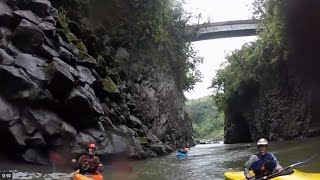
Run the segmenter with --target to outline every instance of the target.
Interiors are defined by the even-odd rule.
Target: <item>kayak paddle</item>
[[[277,176],[281,176],[279,175],[281,174],[287,170],[296,166],[302,165],[303,164],[309,161],[318,155],[319,154],[315,154],[315,155],[303,161],[292,164],[289,166],[283,169],[282,171],[278,172],[275,173],[267,176],[265,176],[261,178],[255,179],[256,180],[264,180],[273,178]]]

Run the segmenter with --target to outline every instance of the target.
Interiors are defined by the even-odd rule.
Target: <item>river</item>
[[[127,180],[131,179],[148,180],[182,180],[186,179],[191,180],[209,179],[224,180],[223,172],[230,171],[242,170],[243,165],[250,155],[256,151],[256,147],[254,143],[232,144],[228,144],[218,143],[216,144],[199,145],[192,147],[189,152],[189,156],[185,158],[180,158],[176,157],[175,153],[166,156],[137,161],[129,162],[129,163],[133,168],[133,173],[125,173],[121,171],[106,167],[105,175],[105,179],[122,179]],[[275,154],[283,167],[304,160],[313,155],[319,153],[320,143],[320,137],[315,138],[291,141],[271,142],[268,149]],[[66,168],[56,167],[56,173],[53,173],[53,167],[49,167],[26,165],[17,165],[8,163],[0,162],[0,171],[9,170],[7,169],[14,170],[14,179],[44,179],[48,180],[53,179],[70,179],[72,176],[70,168]],[[307,172],[320,172],[320,155],[310,161],[296,168]]]

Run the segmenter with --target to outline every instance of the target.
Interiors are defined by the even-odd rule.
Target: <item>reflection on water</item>
[[[223,174],[224,172],[229,171],[242,170],[243,166],[245,162],[256,149],[255,144],[232,144],[230,145],[220,144],[198,145],[189,151],[189,156],[185,158],[179,158],[173,153],[167,156],[131,162],[134,168],[134,173],[126,173],[106,167],[107,170],[104,173],[106,179],[119,179],[160,180],[175,180],[186,179],[190,180],[209,179],[224,179]],[[293,163],[304,160],[319,152],[320,142],[320,137],[311,139],[303,140],[276,142],[269,145],[270,151],[275,154],[283,167],[285,167]],[[15,179],[26,179],[30,178],[37,179],[70,179],[72,176],[72,169],[57,167],[56,170],[57,173],[51,173],[53,172],[52,168],[26,165],[21,166],[4,164],[0,161],[0,170],[15,169],[20,171],[14,171]],[[320,156],[317,157],[305,164],[296,168],[297,169],[308,172],[320,172]]]
[[[189,157],[182,159],[177,158],[174,154],[164,157],[156,158],[145,161],[137,161],[135,168],[138,174],[139,179],[145,180],[150,179],[156,180],[165,179],[171,180],[180,179],[198,179],[224,179],[223,172],[230,171],[242,170],[245,162],[247,161],[251,154],[256,153],[256,148],[255,144],[247,144],[233,144],[229,145],[221,144],[198,145],[190,150]],[[292,141],[274,142],[276,143],[271,142],[269,146],[271,152],[275,154],[283,167],[289,166],[291,164],[307,159],[315,154],[320,153],[319,149],[316,147],[320,147],[320,137],[312,138],[313,139]],[[295,168],[307,172],[320,172],[320,156],[318,156],[304,165]]]
[[[239,164],[241,168],[241,166],[238,162],[242,160],[242,157],[246,157],[251,154],[248,150],[248,144],[229,145],[219,144],[211,144],[207,145],[198,145],[190,150],[188,158],[179,159],[174,154],[164,157],[156,158],[149,160],[146,162],[137,162],[136,167],[140,179],[213,179],[223,179],[223,172],[230,168],[234,167],[235,164]],[[151,168],[157,164],[157,169]]]

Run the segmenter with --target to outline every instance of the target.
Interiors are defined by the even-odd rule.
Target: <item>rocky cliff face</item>
[[[267,70],[265,78],[263,83],[250,82],[243,85],[242,91],[239,91],[237,95],[232,102],[232,107],[228,110],[231,114],[228,118],[225,128],[225,143],[248,142],[263,137],[273,140],[289,139],[316,136],[320,135],[319,110],[319,70],[318,72],[319,63],[318,59],[319,53],[318,49],[319,35],[320,30],[319,23],[315,23],[314,20],[319,18],[320,14],[316,9],[319,8],[319,2],[315,2],[298,0],[287,1],[288,7],[286,7],[287,19],[287,29],[289,52],[290,52],[287,60],[280,63],[274,63],[273,70]]]
[[[130,157],[140,159],[169,153],[177,145],[185,143],[192,143],[192,127],[191,120],[187,119],[185,115],[183,93],[177,86],[171,72],[166,69],[167,65],[158,66],[149,64],[145,61],[132,61],[131,56],[125,48],[111,45],[107,32],[80,27],[77,23],[68,19],[68,14],[53,7],[49,0],[28,0],[22,1],[0,0],[0,134],[4,141],[3,146],[5,155],[13,157],[22,157],[26,161],[42,164],[50,164],[49,158],[50,152],[57,152],[65,155],[85,153],[88,143],[95,142],[98,146],[97,154],[108,155],[118,153],[124,153]],[[57,1],[52,1],[55,7],[59,6]]]
[[[238,92],[237,101],[231,101],[232,105],[229,111],[231,112],[225,127],[225,142],[227,143],[250,142],[263,137],[272,140],[291,139],[301,137],[312,136],[312,131],[310,130],[311,114],[311,109],[308,100],[308,96],[298,84],[297,82],[285,75],[279,77],[277,72],[269,72],[274,75],[269,75],[270,81],[266,80],[263,84],[258,84],[253,82],[243,85],[243,92]],[[285,71],[287,65],[282,65],[281,71]]]

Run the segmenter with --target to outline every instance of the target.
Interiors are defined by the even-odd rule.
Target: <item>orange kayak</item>
[[[87,174],[89,175],[80,174],[79,170],[78,170],[74,173],[73,178],[73,180],[102,180],[104,179],[102,174],[99,172],[98,172],[95,174]]]

